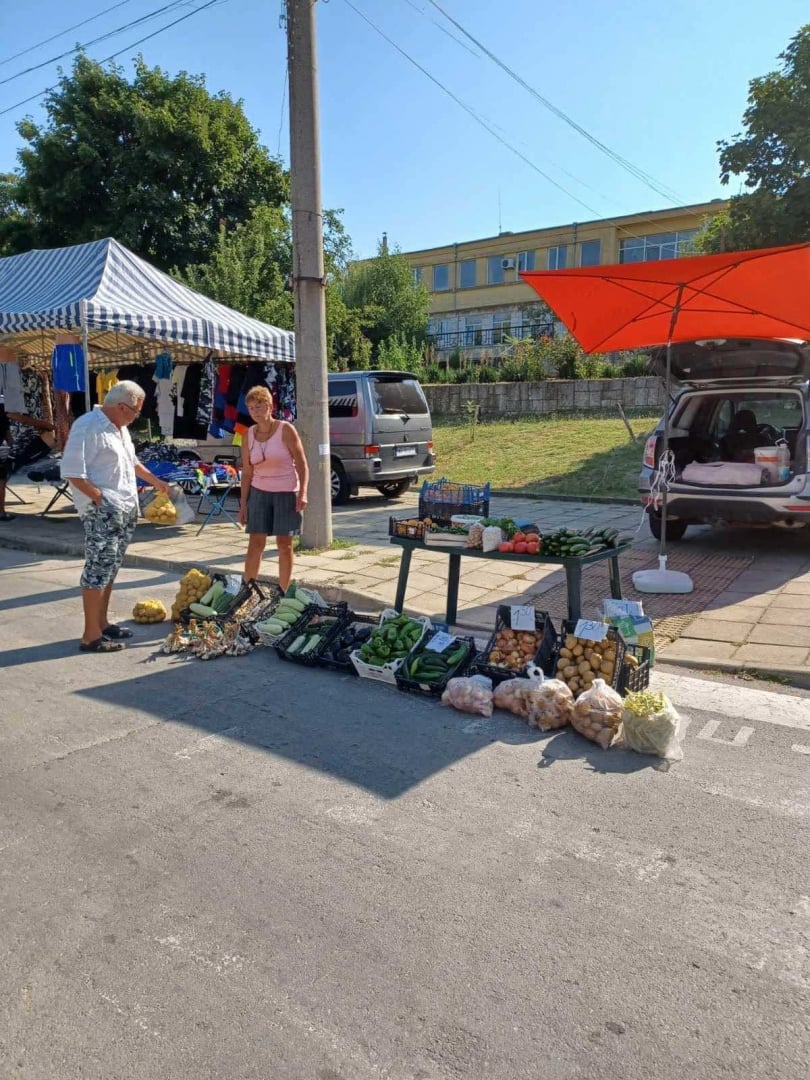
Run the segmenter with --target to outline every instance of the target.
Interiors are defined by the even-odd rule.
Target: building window
[[[525,251],[518,254],[518,270],[521,272],[529,272],[535,270],[535,251]]]
[[[330,419],[354,418],[358,415],[357,398],[357,383],[353,380],[333,380],[329,380],[328,391],[328,414]]]
[[[598,240],[589,240],[582,243],[580,249],[580,266],[585,267],[600,265],[601,255],[601,242]]]
[[[567,264],[567,245],[560,245],[552,247],[548,250],[548,270],[557,270],[565,268]]]
[[[423,278],[423,272],[422,267],[412,267],[411,270],[412,279],[414,284],[418,284],[422,282]]]
[[[459,267],[459,288],[465,288],[475,287],[476,283],[476,260],[462,260]]]
[[[511,336],[511,330],[512,316],[510,312],[504,313],[494,313],[493,318],[492,343],[494,345],[503,344],[507,337]]]
[[[449,264],[442,264],[433,266],[433,291],[445,291],[450,289],[450,269]]]
[[[634,263],[676,258],[690,251],[693,240],[699,230],[683,230],[681,231],[627,238],[620,240],[619,263]]]
[[[505,258],[502,255],[489,257],[487,261],[487,281],[489,285],[498,284],[503,284],[505,280],[503,263]]]
[[[483,318],[480,316],[467,316],[465,325],[464,342],[465,347],[469,347],[480,346],[483,341]]]

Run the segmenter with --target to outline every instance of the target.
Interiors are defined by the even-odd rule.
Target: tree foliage
[[[728,184],[732,177],[743,176],[747,192],[732,199],[728,210],[708,223],[700,238],[699,246],[701,251],[740,250],[810,240],[810,37],[810,24],[801,28],[780,56],[781,68],[749,82],[748,106],[743,116],[744,130],[731,140],[719,142],[721,183]]]
[[[105,67],[81,55],[46,99],[47,120],[42,126],[26,118],[17,127],[25,145],[19,154],[21,170],[15,187],[20,213],[37,245],[47,247],[72,244],[111,236],[164,269],[202,262],[217,244],[220,227],[230,229],[248,220],[256,206],[280,207],[287,200],[287,177],[279,162],[271,158],[244,114],[241,104],[223,93],[211,95],[202,78],[182,72],[174,77],[138,58],[131,82],[117,65]],[[5,217],[0,245],[20,247]]]
[[[347,308],[363,313],[364,333],[376,352],[381,342],[395,335],[401,335],[407,340],[423,341],[426,332],[429,308],[429,295],[423,283],[415,281],[408,261],[398,250],[390,251],[384,242],[379,245],[377,257],[350,265],[342,281],[342,295]]]

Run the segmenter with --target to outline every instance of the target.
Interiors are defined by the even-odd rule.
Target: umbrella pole
[[[662,460],[668,465],[670,430],[671,400],[671,333],[666,348],[665,381],[665,393],[666,405],[664,421]],[[667,519],[668,485],[666,481],[662,485],[661,525],[659,554],[660,558],[666,558],[666,533]]]

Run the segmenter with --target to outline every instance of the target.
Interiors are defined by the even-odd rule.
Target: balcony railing
[[[490,328],[470,328],[456,332],[429,334],[428,341],[439,351],[450,351],[458,349],[483,348],[491,348],[508,344],[509,339],[536,339],[554,336],[554,321],[540,323],[524,324],[516,326],[497,326]]]

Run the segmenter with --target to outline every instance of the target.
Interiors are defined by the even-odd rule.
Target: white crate
[[[360,656],[359,650],[355,650],[350,655],[351,661],[360,677],[382,682],[392,686],[396,686],[396,676],[404,662],[404,658],[395,660],[380,667],[370,665],[364,662]],[[423,629],[421,634],[414,647],[418,645],[432,628],[431,620],[426,617],[411,617],[413,621],[422,625]],[[381,614],[378,628],[401,614],[394,609],[385,609]]]

